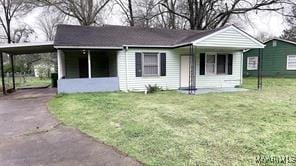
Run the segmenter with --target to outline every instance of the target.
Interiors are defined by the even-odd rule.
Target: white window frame
[[[277,40],[273,40],[272,45],[274,47],[278,46],[277,45]]]
[[[247,70],[258,70],[258,56],[250,56],[248,57],[247,58]],[[256,58],[256,67],[253,67],[249,66],[249,63],[251,58]]]
[[[158,52],[142,52],[142,76],[145,77],[156,77],[160,76],[160,53]],[[157,54],[157,74],[145,74],[144,67],[144,58],[145,54]]]
[[[230,54],[226,53],[212,52],[207,52],[205,56],[205,75],[229,75],[227,74],[228,72],[228,55]],[[217,69],[218,61],[217,63],[218,57],[217,59],[218,55],[218,54],[225,55],[226,55],[225,68],[225,73],[217,73]],[[215,63],[214,68],[215,66],[214,73],[208,73],[207,70],[207,56],[210,55],[214,55],[215,57]]]
[[[296,57],[296,55],[287,55],[287,60],[286,69],[289,70],[296,70],[296,66],[294,67],[289,66],[289,60],[291,56]]]

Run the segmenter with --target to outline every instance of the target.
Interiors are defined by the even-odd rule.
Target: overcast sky
[[[256,12],[249,14],[249,19],[252,23],[245,22],[246,27],[244,30],[248,33],[253,36],[257,36],[261,32],[265,32],[269,34],[270,36],[274,36],[277,37],[281,35],[283,30],[287,27],[284,19],[280,14],[269,12],[254,13]],[[29,25],[35,30],[35,34],[30,40],[33,42],[38,42],[46,40],[42,31],[38,30],[38,27],[36,23],[39,16],[41,12],[41,10],[37,8],[32,11],[29,15],[25,16],[26,17],[21,20],[25,23]],[[105,19],[105,24],[121,25],[121,17],[119,12],[113,12],[111,17],[106,20]],[[245,23],[240,23],[243,24]]]

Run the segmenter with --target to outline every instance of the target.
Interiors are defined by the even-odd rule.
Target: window
[[[159,60],[158,53],[143,53],[143,75],[146,76],[158,76],[159,74]]]
[[[287,58],[287,70],[296,70],[296,55],[288,55]]]
[[[215,74],[216,72],[216,55],[214,54],[208,54],[206,57],[206,73],[209,74]]]
[[[228,55],[224,54],[207,54],[206,57],[206,73],[207,75],[220,74],[227,74],[227,68],[228,64],[227,59]]]
[[[227,70],[226,65],[227,67],[226,63],[227,65],[227,59],[226,57],[228,56],[224,55],[217,55],[217,74],[225,74],[228,72],[226,72]]]
[[[277,41],[275,40],[274,39],[272,43],[273,47],[276,47],[277,45]]]
[[[247,60],[247,70],[257,70],[258,64],[258,57],[256,56],[257,57],[254,56],[252,57],[248,57]]]

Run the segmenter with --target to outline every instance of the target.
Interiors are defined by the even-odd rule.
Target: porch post
[[[195,94],[196,88],[196,58],[194,45],[193,44],[189,46],[189,50],[190,54],[189,59],[189,89],[188,93],[191,94]]]
[[[89,80],[91,77],[91,53],[89,49],[88,51],[88,74]]]
[[[3,53],[1,52],[0,60],[1,66],[1,71],[2,85],[2,90],[4,95],[6,95],[5,81],[4,78],[4,68],[3,57]]]
[[[58,79],[62,79],[65,75],[65,61],[64,54],[62,50],[57,50],[57,54],[58,66]]]

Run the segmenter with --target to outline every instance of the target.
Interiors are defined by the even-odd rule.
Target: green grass
[[[20,88],[27,87],[36,87],[47,86],[51,84],[51,79],[49,78],[45,78],[41,79],[37,77],[33,77],[29,76],[31,77],[16,77],[15,79],[16,87],[22,87]],[[6,86],[8,87],[6,87],[7,89],[12,88],[12,77],[6,77],[5,80]]]
[[[45,78],[41,79],[37,77],[27,77],[25,82],[24,80],[19,78],[19,80],[16,85],[18,87],[34,87],[43,86],[47,86],[51,84],[51,79],[49,78]]]
[[[146,95],[139,93],[90,93],[66,95],[59,95],[49,102],[49,109],[55,116],[66,124],[78,128],[83,132],[113,146],[148,165],[254,165],[256,155],[287,155],[295,157],[296,151],[296,79],[264,79],[264,89],[260,92],[253,90],[248,92],[228,93],[216,93],[192,96],[171,91],[162,92]],[[256,78],[247,78],[243,87],[256,88]]]

